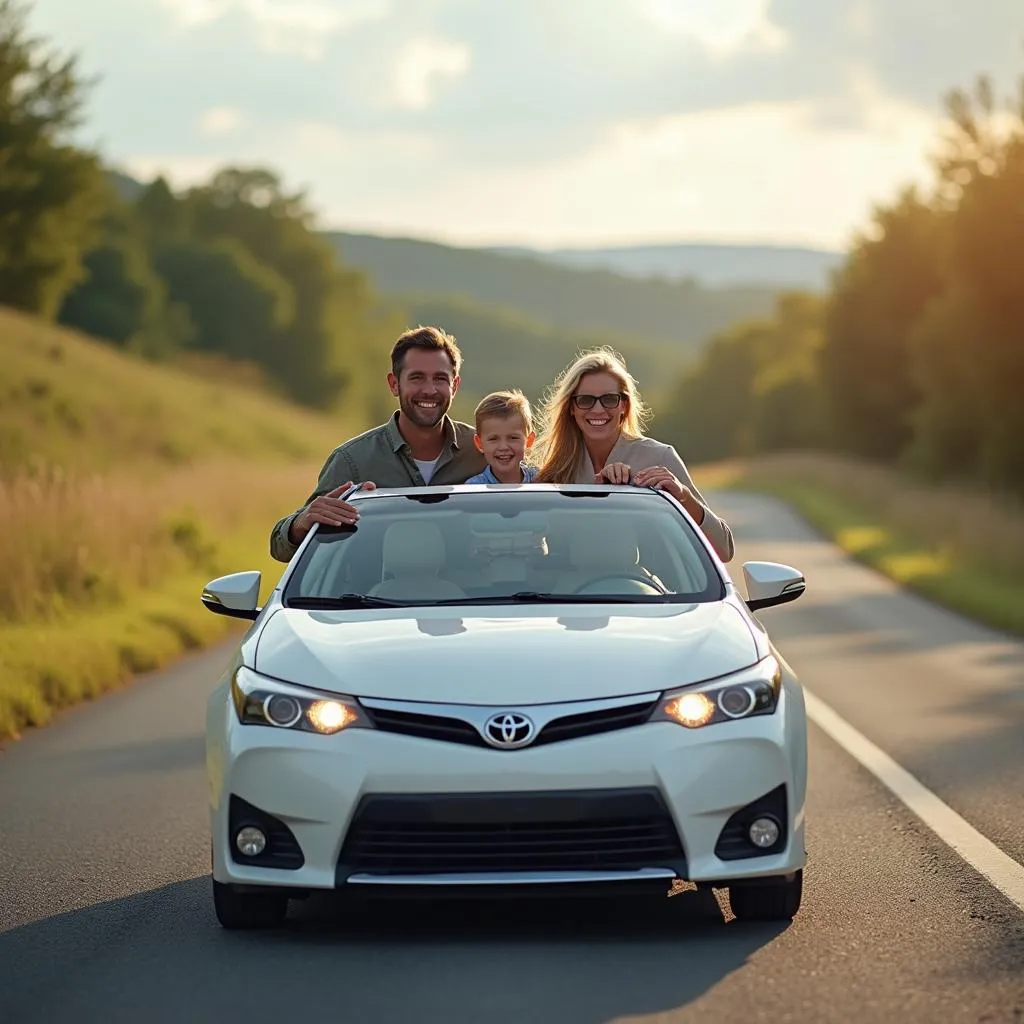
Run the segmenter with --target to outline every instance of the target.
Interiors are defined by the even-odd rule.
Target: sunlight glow
[[[787,41],[785,33],[770,21],[768,0],[642,0],[641,12],[661,29],[693,37],[710,53],[719,58],[750,50],[777,50],[783,48]]]
[[[257,26],[260,47],[269,52],[292,53],[309,60],[320,60],[331,37],[366,22],[386,17],[390,12],[389,0],[348,0],[343,4],[325,0],[161,0],[163,6],[171,11],[184,28],[196,28],[219,20],[235,9],[246,16]]]
[[[413,111],[425,110],[435,101],[438,91],[444,84],[459,79],[470,69],[471,55],[469,48],[462,44],[439,38],[419,38],[411,41],[399,50],[393,61],[393,102],[402,109]]]
[[[199,119],[199,129],[204,136],[218,136],[230,133],[240,125],[242,119],[240,113],[235,109],[227,107],[216,107],[206,110]]]

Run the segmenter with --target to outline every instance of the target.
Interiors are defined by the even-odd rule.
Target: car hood
[[[344,611],[276,610],[264,624],[256,649],[254,671],[283,681],[349,695],[418,701],[491,704],[522,704],[593,699],[653,691],[693,683],[747,667],[757,661],[758,651],[752,632],[737,608],[727,601],[687,605],[612,605],[583,608],[579,605],[474,609],[432,608]]]

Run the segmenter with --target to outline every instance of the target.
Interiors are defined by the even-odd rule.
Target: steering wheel
[[[588,581],[571,592],[575,594],[584,594],[593,586],[609,581],[623,581],[627,580],[640,584],[647,590],[654,593],[665,595],[669,593],[666,589],[656,584],[650,579],[637,574],[611,574]]]

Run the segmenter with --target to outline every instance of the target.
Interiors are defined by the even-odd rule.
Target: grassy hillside
[[[0,472],[7,477],[18,469],[41,465],[58,465],[70,471],[108,471],[133,465],[169,467],[214,457],[288,459],[316,458],[340,436],[343,426],[298,409],[262,391],[236,388],[219,379],[204,380],[180,371],[126,357],[113,348],[70,332],[57,330],[31,318],[0,308],[0,359],[4,368],[0,384]]]
[[[492,309],[465,299],[427,296],[406,297],[403,305],[410,323],[440,324],[455,335],[465,356],[462,386],[453,409],[457,415],[470,421],[476,402],[489,391],[510,387],[520,387],[534,403],[538,403],[556,375],[580,349],[610,343],[624,356],[631,371],[638,379],[647,401],[655,400],[661,387],[681,371],[690,353],[685,349],[644,339],[588,333],[574,333],[544,325],[516,311]]]
[[[201,586],[214,576],[245,569],[264,570],[264,594],[274,585],[283,567],[269,558],[268,539],[271,523],[303,502],[329,449],[363,425],[338,423],[293,408],[263,392],[144,363],[100,344],[0,309],[0,359],[5,370],[0,388],[0,738],[47,720],[54,711],[117,685],[135,672],[156,667],[185,650],[241,628],[232,620],[210,614],[198,601]]]
[[[426,241],[328,231],[327,236],[346,263],[366,270],[382,293],[401,298],[408,295],[458,296],[483,305],[516,311],[533,320],[569,332],[615,334],[667,342],[692,352],[712,335],[739,320],[768,315],[773,308],[776,290],[768,287],[705,289],[694,283],[635,279],[604,270],[561,267],[542,259],[478,249],[459,248]]]

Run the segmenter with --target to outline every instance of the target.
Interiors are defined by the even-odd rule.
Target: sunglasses
[[[577,408],[584,410],[592,409],[598,400],[605,409],[612,409],[618,407],[621,402],[625,400],[627,396],[622,393],[608,393],[600,396],[588,395],[577,395],[573,396],[573,401]]]

